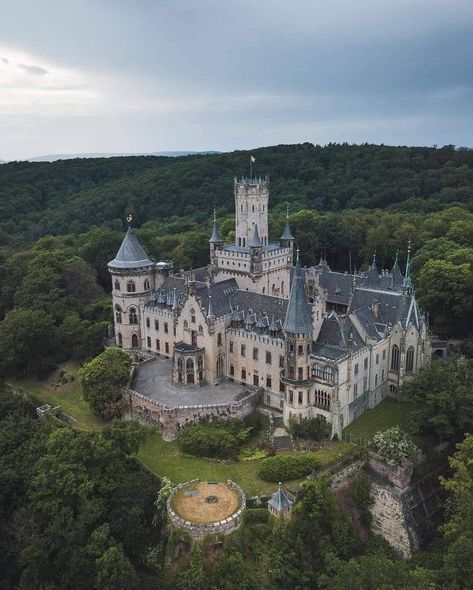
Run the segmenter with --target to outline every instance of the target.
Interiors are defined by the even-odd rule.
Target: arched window
[[[121,347],[123,346],[123,341],[122,334],[120,333],[118,333],[118,346]]]
[[[413,372],[414,368],[414,347],[410,346],[407,351],[406,356],[406,372],[411,373]]]
[[[122,322],[122,311],[121,307],[117,304],[115,307],[115,313],[116,323],[121,324]]]
[[[312,377],[322,377],[321,372],[319,364],[315,363],[312,366]]]
[[[189,358],[186,362],[186,372],[193,372],[194,370],[194,364],[193,359]]]
[[[216,369],[217,371],[217,377],[222,377],[224,372],[224,366],[223,355],[220,354],[217,359]]]
[[[129,323],[133,325],[134,325],[138,324],[138,317],[136,308],[132,307],[129,311]]]
[[[198,369],[201,370],[203,369],[203,358],[204,357],[200,356],[198,358]]]
[[[127,282],[127,292],[135,292],[136,290],[136,286],[134,281],[132,280],[131,280]]]
[[[327,380],[333,380],[333,371],[332,367],[328,366],[325,366],[323,370],[323,378]]]
[[[144,290],[149,290],[150,288],[150,283],[148,279],[147,278],[144,282]]]
[[[139,344],[138,343],[138,337],[136,333],[135,332],[132,336],[132,348],[138,348]]]
[[[392,349],[391,364],[391,370],[395,371],[399,370],[399,356],[400,358],[399,347],[395,344]]]
[[[115,280],[114,286],[115,290],[120,290],[120,282],[117,280]]]
[[[188,321],[186,320],[184,320],[184,329],[188,329]]]
[[[284,296],[284,281],[282,281],[281,284],[281,295]]]
[[[199,325],[198,330],[199,334],[203,334],[203,329],[202,325]]]

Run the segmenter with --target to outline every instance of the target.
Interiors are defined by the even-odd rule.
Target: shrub
[[[410,437],[397,426],[376,433],[373,438],[372,445],[373,450],[387,460],[392,461],[399,465],[415,451],[415,446]]]
[[[272,482],[286,481],[300,478],[310,474],[317,468],[318,462],[316,458],[310,455],[281,455],[263,460],[260,468],[258,474],[261,479],[265,481]]]
[[[252,434],[255,434],[269,428],[269,419],[265,416],[259,412],[253,412],[243,418],[243,423],[245,427],[253,429]]]
[[[215,427],[205,424],[195,424],[187,427],[183,432],[179,438],[179,445],[182,452],[198,456],[204,457],[224,459],[230,458],[234,453],[239,444],[237,436],[225,427]]]
[[[291,432],[295,438],[301,438],[310,439],[316,441],[320,441],[329,437],[331,432],[330,424],[321,416],[317,416],[312,418],[304,419],[300,421],[292,420],[290,427]]]
[[[244,522],[247,524],[266,524],[268,521],[268,515],[269,513],[267,509],[263,508],[259,508],[249,509],[247,508],[243,514]]]
[[[370,524],[371,518],[370,508],[373,504],[374,500],[371,495],[371,481],[366,475],[362,474],[354,478],[350,484],[349,489],[350,497],[355,507],[359,509],[361,514],[361,518],[366,524]]]

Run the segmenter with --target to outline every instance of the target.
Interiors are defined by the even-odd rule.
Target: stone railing
[[[183,519],[173,510],[172,505],[173,500],[176,494],[183,488],[193,484],[199,483],[200,479],[195,479],[184,483],[178,484],[172,491],[167,500],[167,510],[168,516],[173,525],[185,531],[194,539],[200,539],[210,534],[229,534],[238,529],[242,521],[242,513],[246,506],[246,495],[242,488],[237,484],[231,480],[227,480],[227,485],[236,491],[240,498],[240,504],[238,510],[225,519],[209,523],[196,523]]]

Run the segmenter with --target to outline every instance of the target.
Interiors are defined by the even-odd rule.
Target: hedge
[[[264,459],[261,464],[258,474],[261,479],[265,481],[272,482],[286,481],[300,478],[306,476],[315,471],[318,466],[318,462],[316,458],[311,455],[281,455],[274,457]]]
[[[269,511],[265,508],[259,508],[249,509],[247,508],[243,513],[243,519],[246,524],[267,524],[268,520]]]

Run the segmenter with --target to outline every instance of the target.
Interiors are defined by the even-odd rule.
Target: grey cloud
[[[29,74],[37,76],[42,76],[47,74],[48,70],[39,66],[34,65],[18,64],[18,68],[22,69],[28,73]]]
[[[2,62],[6,64],[9,64],[9,60],[6,58],[2,57]]]

